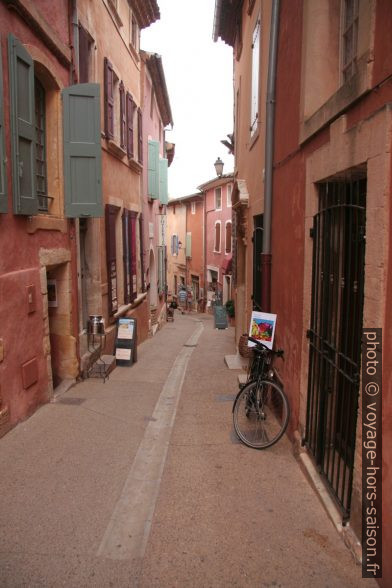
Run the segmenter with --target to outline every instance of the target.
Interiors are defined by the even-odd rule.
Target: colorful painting
[[[276,315],[272,314],[253,311],[250,324],[249,335],[250,336],[260,341],[270,349],[272,349],[273,345],[274,336],[276,323]],[[247,345],[251,347],[255,345],[253,342],[249,341]]]

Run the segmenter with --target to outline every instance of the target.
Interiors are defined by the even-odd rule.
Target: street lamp
[[[217,176],[222,176],[224,164],[222,160],[221,160],[219,156],[214,164]]]

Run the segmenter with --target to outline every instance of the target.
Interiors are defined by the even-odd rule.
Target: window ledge
[[[131,158],[132,159],[128,159],[129,166],[135,171],[140,174],[142,173],[143,169],[143,165],[142,165],[137,161],[135,159]]]
[[[114,2],[112,1],[114,0],[108,0],[108,4],[110,8],[112,14],[115,20],[116,24],[120,27],[124,26],[123,25],[123,23],[118,12]]]
[[[106,139],[107,147],[109,151],[117,157],[121,159],[123,159],[127,154],[125,150],[121,147],[112,139]]]
[[[129,48],[132,55],[135,61],[138,63],[140,62],[140,56],[138,52],[135,48],[132,43],[129,43]]]
[[[68,225],[67,219],[63,219],[46,216],[39,214],[40,215],[27,217],[28,219],[27,229],[27,233],[34,234],[38,230],[44,230],[59,231],[63,233],[67,233]]]
[[[146,292],[139,294],[136,299],[132,302],[128,304],[122,305],[120,305],[118,309],[112,316],[112,318],[116,319],[124,315],[127,311],[132,309],[136,307],[141,304],[146,297],[147,296],[147,292]]]
[[[335,93],[313,114],[303,121],[300,127],[300,144],[302,144],[324,127],[331,123],[349,107],[356,100],[371,89],[371,79],[372,63],[368,60],[367,55],[358,62],[358,71],[352,78],[339,87]]]

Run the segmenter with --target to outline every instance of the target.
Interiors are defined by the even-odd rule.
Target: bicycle
[[[232,410],[234,428],[239,439],[247,446],[256,449],[265,449],[276,443],[283,435],[287,429],[290,413],[289,403],[281,385],[274,380],[274,372],[272,368],[272,361],[274,357],[283,357],[283,350],[271,350],[261,342],[251,337],[247,338],[255,344],[253,348],[253,358],[249,366],[247,382],[241,388],[235,399]]]

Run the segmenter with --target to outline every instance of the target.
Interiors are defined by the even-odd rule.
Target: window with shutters
[[[149,140],[148,143],[148,196],[153,199],[159,198],[160,185],[159,184],[159,144],[157,141]]]
[[[118,75],[115,72],[112,64],[105,56],[104,63],[104,95],[105,117],[105,130],[106,138],[110,139],[120,145],[120,133],[123,112],[121,112],[120,101],[120,83]]]
[[[220,252],[221,250],[221,221],[216,221],[215,224],[215,231],[214,248],[214,252]]]
[[[138,53],[139,49],[140,29],[134,13],[130,9],[130,44]]]
[[[138,120],[138,162],[143,165],[143,125],[142,112],[140,108],[139,107],[137,112]]]
[[[134,126],[135,108],[135,104],[131,95],[128,91],[126,97],[126,119],[127,137],[126,141],[127,155],[129,159],[134,159]]]
[[[38,200],[38,211],[48,212],[47,177],[46,152],[46,139],[45,135],[46,131],[46,101],[45,90],[39,80],[35,77],[34,81],[35,91],[35,165],[36,189]]]
[[[159,199],[161,203],[167,205],[168,203],[168,160],[164,158],[159,160]]]
[[[93,54],[94,40],[85,28],[79,23],[79,83],[88,83],[93,77],[92,73],[93,63]]]
[[[132,302],[137,296],[137,268],[136,257],[137,253],[136,248],[136,220],[137,214],[124,208],[122,220],[123,236],[123,258],[124,266],[123,270],[124,278],[124,301],[126,304]]]
[[[215,189],[215,209],[218,210],[222,210],[222,191],[221,187],[219,187]]]
[[[117,268],[116,235],[116,221],[120,210],[119,207],[113,205],[107,204],[105,210],[106,240],[107,277],[108,287],[108,312],[110,317],[117,312],[118,308]]]
[[[226,221],[225,226],[225,253],[229,255],[232,251],[232,225],[231,221]]]
[[[143,214],[140,214],[139,219],[139,229],[140,249],[140,253],[141,275],[141,284],[142,292],[146,291],[145,277],[144,270],[144,223]]]
[[[342,70],[343,82],[345,82],[351,78],[357,71],[357,55],[358,33],[359,11],[359,0],[344,0],[343,11],[342,44]]]
[[[52,74],[45,65],[37,61],[33,61],[32,57],[16,37],[9,35],[8,40],[10,88],[11,150],[14,214],[34,215],[39,212],[62,216],[64,212],[60,209],[59,182],[61,175],[60,163],[62,147],[58,139],[61,133],[62,120],[59,116],[60,99],[60,90]],[[50,138],[50,155],[48,151],[48,138]]]
[[[5,137],[4,126],[3,93],[2,65],[2,57],[1,44],[0,46],[0,213],[4,213],[7,212],[8,205],[7,198],[7,182],[5,160]]]
[[[260,18],[258,18],[253,32],[252,45],[252,62],[251,85],[251,110],[250,131],[252,138],[258,129],[259,115],[259,83],[260,61],[260,37],[261,25]]]
[[[125,150],[127,147],[127,112],[126,97],[124,85],[122,80],[119,85],[119,92],[120,114],[120,144],[121,148]]]

